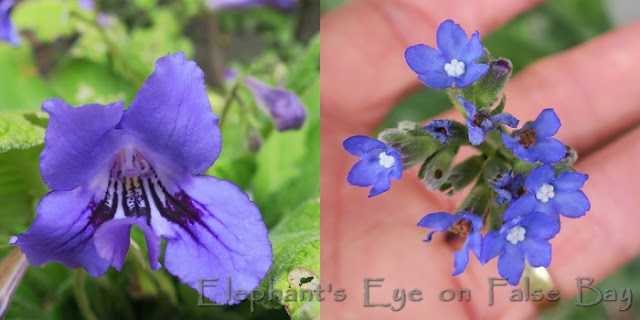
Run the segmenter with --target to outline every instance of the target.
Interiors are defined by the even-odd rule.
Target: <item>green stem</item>
[[[96,316],[92,310],[90,304],[89,299],[85,290],[85,273],[80,269],[76,269],[74,276],[74,293],[76,301],[78,304],[80,312],[85,320],[97,320]]]
[[[242,77],[239,75],[234,82],[231,90],[227,96],[226,95],[225,99],[221,113],[219,122],[218,127],[219,125],[220,130],[222,130],[224,124],[229,110],[236,96],[240,81],[238,80]]]

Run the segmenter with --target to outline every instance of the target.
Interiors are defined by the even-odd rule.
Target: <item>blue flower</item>
[[[451,131],[452,122],[449,120],[432,120],[429,124],[423,127],[423,129],[430,133],[433,138],[439,141],[443,144],[446,144],[447,140],[451,135]]]
[[[490,114],[483,110],[478,111],[476,106],[458,95],[457,99],[464,107],[468,115],[466,122],[468,130],[469,141],[470,141],[472,145],[478,145],[484,142],[486,133],[497,128],[497,123],[502,123],[513,128],[517,127],[519,120],[508,113],[502,113],[492,116]]]
[[[223,9],[240,8],[244,8],[256,6],[271,6],[280,9],[285,10],[289,10],[294,8],[298,0],[206,0],[206,6],[211,9],[215,9],[219,10]]]
[[[95,0],[78,0],[79,5],[81,9],[88,11],[92,11],[95,10]]]
[[[438,212],[425,215],[417,225],[421,227],[434,229],[434,231],[429,232],[425,241],[430,242],[434,233],[448,231],[467,237],[463,248],[454,253],[454,271],[452,276],[458,275],[464,271],[469,261],[469,250],[473,251],[477,258],[480,259],[481,240],[482,238],[479,232],[483,225],[482,218],[471,213],[465,212],[461,212],[458,214],[451,214],[444,212]]]
[[[353,155],[363,158],[353,166],[348,175],[348,181],[351,185],[366,187],[373,186],[369,194],[369,198],[390,190],[391,182],[391,178],[401,179],[403,169],[400,154],[396,149],[388,146],[381,141],[360,135],[350,137],[343,142],[344,149]]]
[[[12,23],[10,15],[14,5],[16,1],[12,0],[0,0],[0,40],[4,41],[8,43],[13,46],[16,46],[20,44],[20,39],[17,31]]]
[[[460,25],[449,19],[442,22],[438,28],[436,39],[438,50],[423,44],[411,46],[405,52],[405,58],[409,67],[419,75],[418,79],[428,86],[438,89],[446,89],[454,84],[460,88],[465,88],[483,76],[489,69],[489,65],[485,64],[475,63],[477,59],[483,56],[484,52],[479,33],[476,31],[468,40],[467,35]]]
[[[154,73],[146,80],[127,111],[121,101],[107,105],[91,104],[75,108],[58,99],[45,100],[42,109],[50,115],[40,167],[43,180],[52,191],[41,200],[36,209],[37,215],[29,230],[12,239],[11,244],[20,247],[31,264],[38,266],[50,261],[60,262],[71,268],[82,267],[93,277],[103,275],[111,266],[121,270],[129,245],[129,234],[132,226],[136,226],[144,232],[148,249],[149,262],[152,269],[158,269],[162,237],[166,240],[164,267],[184,283],[198,290],[198,280],[206,278],[231,279],[232,292],[239,290],[251,291],[258,286],[272,264],[272,250],[267,231],[257,207],[242,190],[230,182],[201,174],[214,163],[221,150],[221,136],[217,125],[218,117],[212,113],[205,87],[203,71],[182,52],[157,59]],[[234,304],[240,302],[226,299],[226,285],[204,289],[204,296],[219,304]]]
[[[539,212],[534,212],[518,217],[504,224],[499,231],[489,232],[482,241],[481,262],[483,265],[498,255],[498,268],[499,274],[506,279],[509,284],[514,285],[518,284],[525,267],[525,258],[532,267],[549,267],[551,260],[551,244],[547,241],[554,237],[560,231],[560,224],[557,216]]]
[[[566,154],[566,148],[559,140],[550,137],[556,134],[562,124],[553,109],[549,108],[541,112],[533,123],[524,125],[521,129],[515,131],[512,136],[503,132],[501,137],[506,148],[512,150],[517,157],[527,162],[534,163],[538,161],[545,163],[554,163],[562,160]]]
[[[525,187],[528,192],[512,203],[510,207],[505,211],[504,220],[507,221],[521,215],[536,211],[554,214],[559,214],[571,218],[576,218],[584,215],[590,208],[590,203],[584,192],[580,190],[588,179],[588,175],[572,172],[562,172],[556,177],[554,169],[551,165],[546,164],[536,167],[530,172],[525,181]]]
[[[523,173],[516,174],[512,178],[512,170],[501,175],[499,179],[492,184],[492,188],[498,193],[498,197],[495,198],[495,202],[502,205],[503,204],[511,203],[515,199],[517,199],[527,191],[524,188],[525,177]]]

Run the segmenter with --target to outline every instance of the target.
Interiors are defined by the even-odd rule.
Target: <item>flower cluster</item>
[[[511,73],[511,62],[503,58],[492,59],[487,49],[482,46],[479,33],[475,32],[469,39],[461,26],[448,19],[438,27],[436,40],[438,49],[421,44],[409,47],[405,53],[406,62],[424,84],[433,88],[447,90],[455,107],[465,116],[465,124],[450,120],[433,120],[424,126],[404,122],[396,128],[381,131],[377,140],[362,136],[354,136],[344,141],[344,148],[352,154],[363,158],[349,171],[348,182],[357,186],[373,186],[369,196],[375,196],[389,189],[391,178],[401,179],[402,171],[422,160],[419,176],[427,188],[445,191],[450,195],[476,182],[456,213],[436,212],[423,217],[417,226],[432,229],[425,241],[430,242],[435,232],[447,232],[465,240],[462,248],[454,253],[454,275],[463,273],[468,263],[471,250],[483,265],[498,256],[498,273],[514,286],[518,284],[527,263],[533,267],[548,267],[551,262],[551,240],[560,232],[560,215],[571,218],[582,217],[590,208],[589,200],[581,189],[589,177],[585,174],[577,173],[572,165],[576,158],[573,150],[554,137],[562,125],[554,109],[544,109],[534,121],[527,122],[518,129],[520,121],[504,111],[505,101],[502,90]],[[474,147],[481,153],[453,166],[453,159],[462,146]],[[506,127],[514,129],[510,134]]]

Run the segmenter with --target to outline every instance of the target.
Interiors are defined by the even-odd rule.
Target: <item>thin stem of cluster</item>
[[[79,310],[85,320],[96,320],[98,319],[91,308],[89,300],[87,293],[85,289],[85,279],[86,275],[83,269],[76,269],[74,275],[74,294],[76,301],[78,304]]]

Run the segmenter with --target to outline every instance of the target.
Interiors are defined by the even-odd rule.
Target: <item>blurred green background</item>
[[[275,289],[284,290],[294,286],[287,279],[288,271],[304,267],[316,277],[320,275],[319,240],[319,0],[299,0],[293,9],[283,10],[267,6],[215,11],[205,8],[205,0],[96,0],[96,10],[82,10],[77,0],[24,0],[16,5],[11,15],[21,34],[22,44],[15,48],[0,42],[0,258],[10,252],[9,238],[26,230],[35,216],[34,208],[40,198],[48,191],[40,178],[38,160],[48,119],[39,109],[45,99],[59,97],[74,105],[93,103],[109,103],[122,100],[129,105],[145,78],[153,72],[156,59],[182,50],[203,69],[213,112],[221,116],[226,100],[230,101],[222,130],[223,150],[217,161],[206,173],[235,183],[245,190],[258,205],[269,230],[274,250],[274,264],[267,279],[273,279]],[[121,273],[112,269],[103,277],[91,278],[82,270],[73,270],[56,263],[49,263],[39,268],[29,267],[4,319],[317,319],[320,310],[317,303],[266,301],[256,303],[256,311],[251,313],[249,301],[233,306],[197,306],[198,293],[172,276],[165,270],[149,271],[143,234],[135,227],[132,231],[133,244]],[[281,87],[296,92],[307,110],[307,120],[300,130],[278,132],[269,117],[258,110],[251,93],[241,86],[232,100],[229,88],[223,80],[223,71],[232,68],[275,87]]]
[[[512,60],[515,74],[531,63],[541,58],[564,50],[584,42],[617,26],[640,18],[640,2],[624,0],[548,0],[524,13],[489,35],[483,36],[483,45],[488,48],[493,57],[505,57]],[[421,121],[437,115],[452,106],[445,92],[425,87],[404,99],[389,114],[380,129],[388,127],[396,127],[397,122],[404,120]],[[545,312],[539,319],[640,319],[640,308],[634,304],[629,310],[622,312],[616,310],[616,306],[624,304],[620,302],[604,302],[592,307],[577,307],[575,299],[566,302]],[[637,258],[606,279],[596,279],[599,288],[631,288],[633,292],[640,292],[640,258]],[[340,0],[321,0],[321,11],[325,13],[338,7],[348,1]],[[585,303],[595,300],[595,293],[589,291],[584,297]]]

